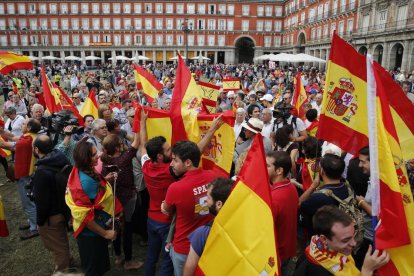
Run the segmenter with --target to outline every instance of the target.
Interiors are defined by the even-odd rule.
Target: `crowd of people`
[[[42,90],[40,66],[31,71],[4,76],[0,79],[4,98],[2,116],[0,148],[11,151],[12,155],[7,158],[1,157],[1,163],[11,179],[15,180],[27,222],[20,225],[22,241],[40,236],[46,249],[50,251],[54,259],[54,272],[69,273],[73,267],[74,261],[69,251],[68,228],[73,228],[78,246],[82,271],[87,275],[102,275],[111,268],[107,242],[112,242],[115,254],[114,263],[127,270],[145,268],[145,275],[194,275],[215,216],[224,205],[256,135],[262,134],[270,183],[262,183],[270,186],[278,256],[282,275],[331,275],[342,269],[363,275],[369,275],[389,261],[389,254],[373,249],[373,227],[371,221],[371,200],[369,147],[362,148],[357,156],[353,156],[334,145],[316,138],[326,76],[315,68],[278,67],[272,70],[266,65],[254,65],[190,64],[194,78],[220,86],[225,78],[239,78],[243,90],[221,91],[217,100],[216,113],[231,110],[235,112],[234,133],[236,139],[233,158],[233,165],[228,179],[221,178],[212,171],[199,168],[201,155],[216,131],[224,123],[220,117],[215,119],[207,133],[198,143],[182,140],[170,146],[165,137],[159,136],[148,139],[146,127],[147,114],[142,110],[139,131],[133,132],[136,105],[150,105],[143,92],[137,89],[132,64],[106,65],[96,71],[87,71],[85,65],[53,64],[45,68],[50,80],[59,85],[71,98],[76,108],[80,111],[92,88],[97,91],[98,117],[87,115],[83,117],[83,128],[69,122],[71,114],[63,112],[58,116],[47,114]],[[164,85],[150,107],[166,110],[170,109],[176,74],[176,65],[151,64],[145,67]],[[296,117],[292,111],[292,99],[295,92],[293,80],[299,73],[308,98],[304,117]],[[410,76],[397,69],[390,72],[414,104],[414,71]],[[134,259],[132,248],[138,246],[147,246],[145,261]],[[412,190],[414,186],[414,159],[406,163]],[[133,244],[133,233],[139,234],[139,244]],[[292,262],[296,264],[296,270],[292,271]],[[323,261],[317,256],[326,256]]]

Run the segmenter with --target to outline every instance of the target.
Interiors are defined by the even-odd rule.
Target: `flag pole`
[[[376,83],[373,72],[372,68],[373,64],[373,60],[372,55],[368,54],[366,59],[367,65],[367,97],[368,125],[370,126],[368,129],[369,138],[370,168],[370,182],[372,194],[372,225],[374,233],[373,238],[373,249],[375,249],[375,232],[378,224],[377,219],[379,214],[380,206],[380,199],[379,180],[380,176],[379,172],[378,145],[378,131],[377,127],[376,92]]]

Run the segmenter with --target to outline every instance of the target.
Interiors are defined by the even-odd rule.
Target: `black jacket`
[[[60,169],[69,164],[70,165],[69,161],[63,153],[57,150],[54,150],[43,158],[39,159],[36,163],[37,168],[33,177],[32,182],[33,180],[34,189],[33,190],[37,212],[37,224],[41,226],[47,222],[49,217],[55,215],[59,214],[63,214],[63,210],[59,210],[60,208],[58,202],[63,199],[57,199],[56,194],[57,194],[55,176],[55,171],[46,168],[42,168],[41,165],[43,165]]]

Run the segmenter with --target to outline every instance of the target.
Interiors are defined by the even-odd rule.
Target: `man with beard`
[[[148,249],[145,264],[145,275],[155,275],[155,269],[161,250],[165,245],[169,231],[171,221],[171,217],[162,213],[160,206],[166,196],[167,190],[170,185],[178,179],[170,167],[171,157],[171,147],[165,138],[161,136],[154,137],[147,142],[146,121],[148,115],[142,110],[140,125],[140,146],[142,170],[144,175],[144,179],[150,196],[150,200],[148,214]],[[197,145],[200,152],[204,151],[204,149],[209,143],[214,133],[223,123],[221,116],[213,121],[213,123],[209,130],[203,138]],[[168,254],[163,249],[162,258],[162,262],[160,266],[160,275],[173,275],[173,268],[171,260]]]
[[[198,228],[189,236],[190,242],[190,251],[187,258],[184,268],[184,276],[194,275],[200,258],[202,254],[209,234],[211,229],[212,222]],[[217,217],[218,212],[220,211],[231,192],[234,182],[230,179],[218,178],[208,184],[207,193],[207,197],[206,202],[209,209],[209,213]]]

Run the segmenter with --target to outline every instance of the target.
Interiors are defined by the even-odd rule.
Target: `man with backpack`
[[[62,152],[53,149],[53,142],[47,135],[39,135],[35,140],[33,144],[33,154],[38,160],[36,163],[37,169],[32,177],[33,193],[33,198],[36,205],[38,230],[44,246],[50,251],[54,259],[55,268],[54,272],[67,272],[70,267],[71,258],[67,233],[68,221],[70,217],[70,212],[65,202],[65,192],[67,183],[67,179],[72,168],[69,161]]]

